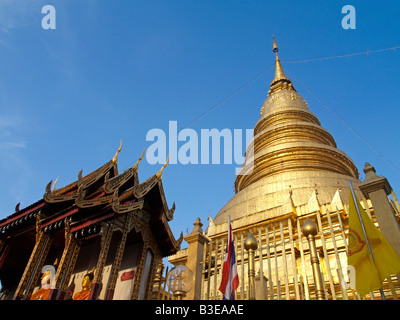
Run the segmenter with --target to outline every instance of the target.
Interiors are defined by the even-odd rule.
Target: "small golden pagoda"
[[[310,110],[307,103],[294,87],[292,82],[285,74],[278,55],[278,46],[273,38],[273,51],[275,55],[275,75],[270,85],[267,97],[261,107],[260,118],[255,124],[253,144],[246,149],[246,161],[235,181],[235,194],[209,223],[205,233],[198,218],[192,233],[184,237],[189,247],[179,251],[168,259],[174,265],[184,264],[196,274],[195,289],[187,295],[187,299],[222,299],[222,294],[218,290],[220,282],[227,238],[228,220],[230,215],[233,232],[240,284],[235,299],[249,299],[248,274],[249,257],[244,244],[247,236],[252,233],[258,241],[258,248],[255,252],[256,299],[316,299],[317,284],[312,270],[309,244],[302,231],[302,227],[307,219],[314,222],[318,230],[315,240],[322,274],[321,286],[326,299],[360,299],[357,293],[349,287],[349,279],[347,275],[347,243],[346,239],[347,225],[349,185],[350,180],[364,208],[390,240],[393,247],[400,255],[400,233],[398,229],[398,201],[386,178],[377,176],[373,167],[367,164],[364,171],[369,173],[364,182],[360,181],[358,170],[350,157],[338,149],[334,139]],[[397,278],[393,276],[385,284],[386,298],[394,298],[400,294]],[[370,292],[369,299],[380,298],[379,293]],[[391,194],[394,200],[387,198]]]

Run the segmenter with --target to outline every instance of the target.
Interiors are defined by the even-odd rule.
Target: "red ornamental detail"
[[[366,243],[365,241],[361,239],[360,235],[354,230],[350,228],[349,229],[349,256],[353,255],[363,250],[364,247]]]
[[[131,270],[133,271],[125,272],[121,275],[121,281],[123,281],[130,280],[134,278],[135,272],[134,270]]]

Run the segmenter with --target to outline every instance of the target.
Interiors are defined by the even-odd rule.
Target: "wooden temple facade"
[[[79,172],[77,180],[62,188],[51,187],[52,181],[47,185],[43,199],[21,210],[17,207],[15,213],[0,221],[0,278],[3,286],[2,299],[32,299],[62,300],[82,296],[86,299],[93,300],[99,299],[108,300],[150,299],[156,272],[163,258],[178,251],[183,238],[176,240],[170,230],[169,223],[174,217],[175,203],[170,210],[167,204],[161,179],[166,163],[155,175],[140,183],[138,177],[138,166],[142,156],[134,166],[119,174],[117,164],[119,149],[114,158],[96,170],[84,176]],[[50,265],[54,267],[50,275],[50,280],[44,287],[43,278]],[[86,295],[82,295],[86,289]]]

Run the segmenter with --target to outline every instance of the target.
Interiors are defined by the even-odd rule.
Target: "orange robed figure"
[[[72,298],[75,300],[88,300],[90,294],[91,284],[92,286],[92,281],[94,277],[94,267],[91,271],[84,276],[82,282],[82,291],[79,292],[75,294],[76,295]]]
[[[51,289],[50,285],[49,287],[50,281],[50,271],[48,270],[42,275],[41,282],[41,289],[40,289],[31,296],[30,300],[47,300],[48,297]]]
[[[46,270],[48,271],[44,272],[41,278],[41,289],[40,289],[31,296],[30,300],[47,300],[48,297],[52,288],[51,289],[51,284],[52,276],[50,270]],[[58,262],[57,258],[53,265],[57,267]]]

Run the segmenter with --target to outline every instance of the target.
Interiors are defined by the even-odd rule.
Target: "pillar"
[[[107,223],[102,226],[102,232],[100,250],[99,256],[95,270],[94,280],[93,281],[90,294],[88,300],[96,300],[100,292],[104,267],[107,257],[111,241],[113,232],[113,227]]]
[[[117,280],[122,260],[126,242],[127,236],[129,232],[129,221],[126,221],[124,226],[124,230],[123,230],[121,239],[120,239],[114,260],[112,267],[112,269],[110,275],[110,279],[107,291],[106,300],[112,300],[113,298]]]
[[[0,269],[1,269],[3,265],[10,250],[10,246],[6,244],[5,240],[1,240],[0,243]]]
[[[379,177],[376,173],[375,168],[368,163],[366,163],[364,169],[363,169],[366,175],[364,182],[359,185],[360,190],[362,191],[365,197],[371,200],[379,226],[382,233],[392,246],[396,252],[400,257],[400,229],[391,204],[387,196],[391,193],[392,189],[388,181],[385,177]]]
[[[315,286],[315,292],[317,300],[325,300],[324,281],[321,273],[319,257],[318,252],[316,247],[315,238],[318,232],[317,226],[308,217],[306,221],[303,225],[302,230],[304,235],[308,241],[310,253],[310,260],[312,267],[313,275]]]
[[[204,247],[205,243],[210,241],[204,234],[202,227],[203,225],[199,217],[198,217],[194,223],[193,222],[194,227],[191,233],[184,237],[185,241],[189,243],[188,249],[188,253],[186,266],[193,272],[195,278],[194,283],[193,289],[187,293],[186,300],[200,300],[201,298],[202,267]]]
[[[256,298],[255,283],[255,258],[254,256],[256,251],[258,247],[257,241],[256,240],[252,233],[250,232],[246,239],[244,244],[244,248],[248,251],[248,262],[249,294],[249,300],[255,300]]]
[[[70,278],[78,255],[79,254],[80,246],[77,240],[71,237],[66,240],[66,245],[63,252],[56,274],[55,279],[55,288],[51,290],[49,295],[48,300],[63,300],[65,296]]]
[[[37,240],[34,247],[19,284],[14,294],[14,300],[29,299],[31,295],[35,285],[40,275],[41,270],[43,266],[52,242],[52,239],[50,235],[44,232],[42,232],[37,235]]]
[[[256,300],[267,300],[268,298],[268,285],[267,287],[268,278],[263,275],[263,273],[260,273],[260,269],[258,273],[255,277],[255,296]]]

